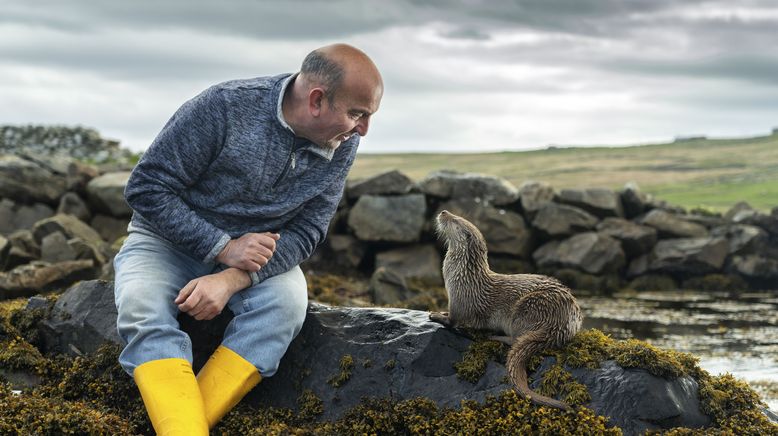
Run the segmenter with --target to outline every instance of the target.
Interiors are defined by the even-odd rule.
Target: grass
[[[350,175],[354,179],[367,177],[393,169],[398,169],[416,181],[431,172],[443,169],[490,174],[505,178],[518,187],[527,179],[548,182],[557,189],[587,187],[620,189],[628,182],[636,182],[643,191],[687,208],[702,207],[723,212],[739,201],[746,201],[757,209],[767,211],[778,205],[778,135],[761,137],[738,139],[705,139],[659,144],[619,147],[585,147],[553,148],[533,151],[459,154],[408,153],[400,154],[359,154]]]

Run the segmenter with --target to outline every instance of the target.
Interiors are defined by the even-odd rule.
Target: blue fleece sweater
[[[289,270],[310,256],[318,244],[324,240],[328,226],[343,192],[346,176],[355,158],[360,136],[354,135],[335,150],[322,148],[296,135],[284,120],[280,109],[284,90],[294,75],[284,75],[226,82],[211,87],[181,106],[163,128],[134,169],[125,188],[125,198],[134,211],[129,230],[161,237],[206,263],[211,263],[231,239],[249,232],[275,231],[281,234],[273,258],[257,273],[251,273],[252,284]]]

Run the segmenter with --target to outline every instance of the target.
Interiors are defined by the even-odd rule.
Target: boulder
[[[730,268],[737,273],[750,278],[759,279],[778,280],[778,260],[767,258],[754,254],[742,256],[733,256]],[[773,283],[773,290],[775,285]]]
[[[440,255],[434,245],[428,244],[422,245],[415,245],[408,247],[404,247],[378,253],[376,256],[375,263],[376,268],[384,268],[397,274],[405,279],[417,279],[429,284],[438,285],[443,285],[442,270],[442,263]]]
[[[67,182],[64,174],[57,173],[29,159],[12,155],[2,155],[0,159],[0,197],[9,198],[17,202],[28,203],[39,202],[54,206],[58,204],[58,200],[67,191]]]
[[[97,167],[78,161],[72,161],[67,166],[67,174],[66,176],[68,191],[72,191],[82,195],[86,193],[86,187],[89,182],[100,175],[100,171]]]
[[[9,234],[17,230],[28,229],[32,227],[35,222],[52,216],[54,212],[52,208],[42,203],[35,203],[31,205],[22,204],[18,204],[9,199],[0,199],[0,234]]]
[[[9,235],[8,238],[14,248],[17,248],[22,251],[30,254],[34,258],[40,258],[40,245],[35,239],[31,231],[26,229],[24,230],[19,230]]]
[[[0,271],[4,271],[8,261],[8,257],[12,246],[11,241],[4,237],[5,236],[0,235]]]
[[[10,271],[0,273],[0,300],[33,295],[39,292],[70,283],[77,280],[90,279],[95,277],[94,261],[90,260],[75,260],[65,262],[51,263],[40,261],[35,261],[28,264],[19,266]]]
[[[127,235],[127,229],[129,222],[129,218],[117,218],[102,214],[96,214],[89,224],[101,236],[104,241],[111,243],[122,237]]]
[[[624,188],[620,193],[620,198],[624,211],[625,217],[631,219],[640,215],[649,210],[649,206],[651,201],[650,195],[641,192],[637,184],[635,183],[627,183]]]
[[[588,189],[562,189],[559,194],[557,201],[561,203],[578,207],[600,218],[611,217],[623,217],[624,213],[619,194],[608,189],[596,188]]]
[[[483,403],[488,396],[496,396],[513,387],[507,383],[505,366],[494,361],[488,361],[483,376],[475,383],[458,378],[454,365],[461,361],[472,340],[429,320],[427,312],[399,309],[332,307],[311,303],[302,330],[290,346],[275,376],[266,379],[248,394],[243,403],[255,407],[281,407],[299,410],[298,400],[303,392],[309,390],[323,402],[323,412],[317,419],[335,420],[366,398],[390,398],[398,401],[420,397],[429,398],[441,407],[459,408],[462,400],[473,400]],[[641,369],[625,369],[610,361],[604,361],[597,369],[577,368],[569,369],[574,379],[585,385],[591,396],[588,406],[598,414],[607,416],[627,434],[641,434],[648,430],[661,430],[680,426],[695,428],[707,426],[711,420],[700,412],[697,383],[690,377],[668,378],[656,377]],[[116,342],[113,288],[111,282],[93,281],[79,284],[61,296],[52,314],[58,324],[45,326],[46,346],[75,354],[93,349],[104,340]],[[222,317],[209,321],[192,323],[183,318],[182,327],[193,339],[196,371],[206,355],[216,347],[230,314],[226,310]],[[554,363],[554,357],[546,357],[529,379],[532,387],[536,389],[542,376]]]
[[[132,210],[124,198],[124,190],[131,173],[128,171],[107,173],[93,179],[88,183],[86,189],[89,201],[93,210],[98,210],[109,214],[116,217],[128,217],[132,214]]]
[[[580,232],[594,229],[598,222],[598,218],[579,208],[571,206],[552,203],[547,203],[541,207],[532,221],[532,226],[548,237],[555,238],[563,237]]]
[[[729,245],[724,238],[704,237],[702,238],[687,238],[660,240],[655,246],[651,254],[651,258],[648,270],[675,274],[700,275],[720,271],[728,254]]]
[[[396,271],[385,267],[378,267],[371,277],[368,290],[373,302],[378,305],[394,305],[416,296],[416,293],[410,290],[403,276]]]
[[[766,249],[769,242],[769,236],[767,232],[760,227],[742,224],[733,224],[731,225],[720,226],[711,230],[711,236],[726,238],[729,245],[729,254],[745,255],[746,254],[757,254],[762,252]]]
[[[461,216],[473,223],[482,233],[486,241],[489,252],[513,255],[526,259],[530,257],[534,244],[534,238],[530,229],[526,224],[522,216],[515,212],[496,208],[487,204],[470,199],[454,199],[441,205],[435,215],[444,209]]]
[[[550,184],[534,181],[528,181],[523,183],[519,189],[520,202],[525,216],[529,219],[533,218],[535,214],[539,211],[541,207],[548,203],[553,201],[556,196],[554,189]]]
[[[451,171],[437,171],[430,174],[417,183],[420,191],[431,196],[447,199],[452,198],[477,198],[486,204],[497,206],[503,206],[516,202],[519,197],[519,190],[508,181],[502,178],[483,174],[469,173],[462,173]]]
[[[618,241],[604,234],[593,232],[585,232],[573,236],[562,241],[552,241],[542,246],[533,253],[533,258],[538,266],[544,268],[574,268],[592,274],[600,274],[616,272],[626,264],[626,257]]]
[[[366,249],[364,244],[352,236],[346,235],[332,234],[327,237],[328,245],[334,256],[334,261],[343,266],[349,268],[355,268],[359,266],[364,258]]]
[[[757,226],[762,228],[773,235],[778,235],[778,215],[772,214],[766,214],[753,210],[743,210],[734,215],[731,222],[738,224],[744,224]]]
[[[346,194],[349,199],[355,199],[363,195],[399,195],[409,193],[413,186],[413,182],[408,176],[397,170],[392,170],[368,178],[363,180],[347,181]]]
[[[105,243],[102,238],[93,228],[71,215],[58,214],[52,217],[36,222],[33,227],[32,232],[37,242],[40,243],[45,236],[56,231],[60,231],[69,239],[77,237],[87,242],[98,246]]]
[[[740,201],[731,207],[724,215],[724,219],[728,221],[732,221],[735,216],[739,213],[743,211],[755,211],[748,203],[744,201]]]
[[[708,235],[708,230],[702,225],[688,221],[672,213],[659,209],[654,209],[642,217],[635,220],[639,223],[657,229],[660,238],[686,238],[703,237]]]
[[[657,240],[657,232],[654,228],[637,224],[621,218],[610,217],[605,219],[596,226],[597,231],[620,241],[623,249],[628,258],[633,258],[651,251]]]
[[[426,208],[425,196],[421,194],[409,194],[400,196],[381,196],[365,195],[361,197],[349,212],[348,221],[349,226],[360,240],[367,241],[414,242],[419,240],[425,220]]]
[[[92,216],[92,213],[84,200],[77,194],[73,192],[67,192],[60,198],[60,202],[56,212],[58,214],[65,214],[72,215],[84,222],[89,222]]]
[[[41,242],[41,260],[52,263],[67,261],[76,260],[78,255],[76,251],[72,246],[68,244],[68,240],[62,232],[56,231],[45,236]]]

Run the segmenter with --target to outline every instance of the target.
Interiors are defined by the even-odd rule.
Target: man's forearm
[[[250,286],[251,284],[251,278],[247,272],[238,268],[230,267],[218,273],[225,281],[231,294],[234,294]]]

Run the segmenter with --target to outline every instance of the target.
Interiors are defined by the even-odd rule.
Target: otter
[[[430,312],[430,319],[449,327],[462,327],[495,331],[504,335],[490,337],[511,346],[507,356],[506,369],[517,390],[536,404],[570,410],[569,406],[563,402],[541,395],[531,390],[528,385],[526,366],[531,356],[547,348],[564,346],[580,330],[583,318],[582,313],[570,289],[557,280],[548,276],[532,274],[499,274],[490,270],[487,261],[487,245],[481,232],[466,219],[444,210],[437,217],[436,230],[445,242],[447,249],[442,270],[448,297],[448,312]]]

